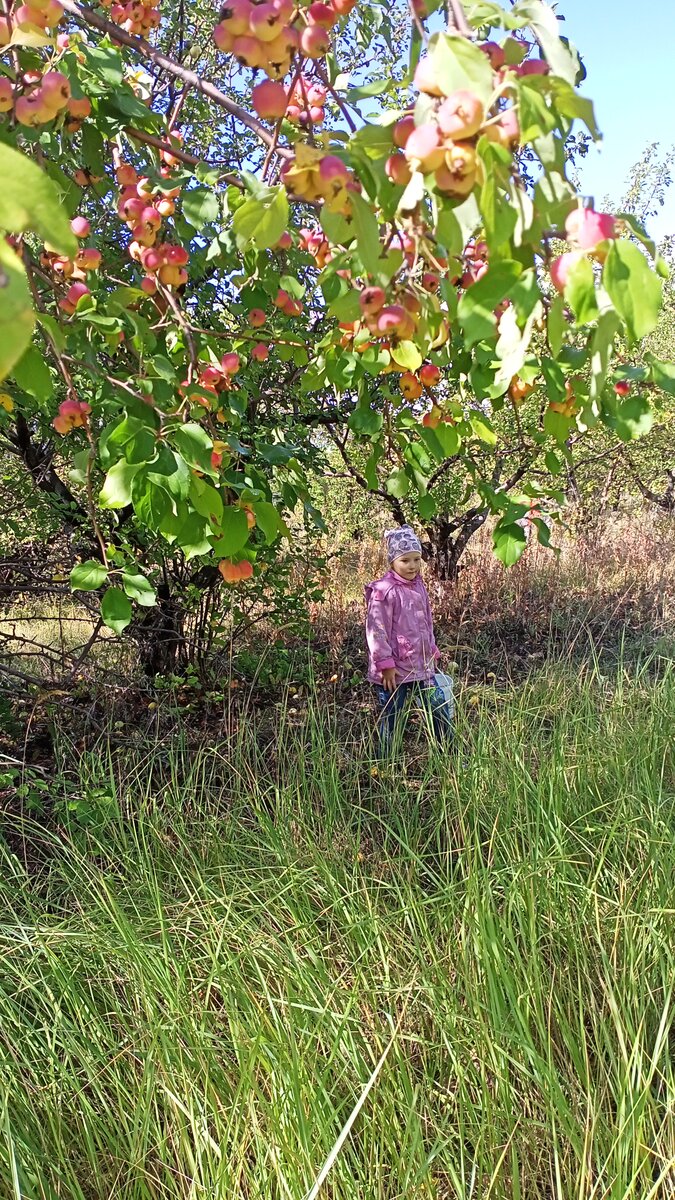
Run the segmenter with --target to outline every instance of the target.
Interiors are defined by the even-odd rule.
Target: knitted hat
[[[398,528],[385,531],[384,536],[387,548],[387,556],[389,564],[397,558],[409,552],[421,553],[422,549],[420,541],[411,526],[403,526]]]

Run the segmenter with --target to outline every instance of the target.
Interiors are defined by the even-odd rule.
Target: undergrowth
[[[42,823],[20,806],[7,812],[3,823],[0,947],[1,1198],[33,1200],[304,1200],[470,1200],[646,1200],[675,1194],[672,935],[675,676],[667,663],[620,664],[610,676],[593,660],[580,670],[563,660],[515,686],[460,696],[456,752],[447,760],[428,753],[418,729],[393,770],[374,775],[365,715],[346,724],[338,702],[312,691],[295,722],[282,712],[275,737],[262,736],[254,710],[228,736],[195,746],[188,729],[120,748],[105,733],[53,781],[56,819]],[[79,823],[67,804],[72,795],[94,798],[94,820]]]

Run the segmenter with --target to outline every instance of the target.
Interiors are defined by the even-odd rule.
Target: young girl
[[[365,590],[367,606],[366,637],[369,654],[368,680],[373,683],[381,713],[379,731],[381,753],[390,750],[398,722],[404,723],[404,711],[410,698],[430,713],[436,737],[440,742],[452,734],[452,720],[450,707],[443,691],[436,686],[434,678],[440,657],[434,638],[432,616],[428,595],[420,574],[422,559],[421,544],[411,527],[404,526],[385,533],[389,570],[382,578],[368,585]]]

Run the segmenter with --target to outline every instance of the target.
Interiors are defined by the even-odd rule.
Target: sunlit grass
[[[94,833],[45,831],[16,819],[9,828],[1,879],[0,1070],[4,1088],[1,1197],[71,1200],[194,1198],[225,1200],[302,1200],[311,1190],[386,1050],[381,1068],[319,1194],[321,1200],[512,1199],[638,1200],[675,1195],[675,1070],[672,1053],[675,675],[646,668],[604,679],[593,664],[581,670],[564,663],[511,692],[486,689],[460,698],[457,753],[450,761],[431,763],[416,749],[408,771],[373,778],[360,727],[346,735],[329,704],[310,706],[303,721],[266,748],[252,716],[233,741],[191,752],[185,743],[147,745],[123,763],[102,744],[81,763],[79,789],[110,792],[113,816]]]

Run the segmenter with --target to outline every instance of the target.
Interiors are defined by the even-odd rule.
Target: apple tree
[[[438,502],[439,480],[469,479],[482,511],[496,515],[495,549],[507,563],[524,545],[518,521],[529,509],[527,470],[564,461],[571,446],[600,424],[619,440],[647,434],[661,392],[673,391],[673,368],[653,358],[641,364],[628,394],[618,384],[630,377],[631,356],[657,324],[665,267],[634,216],[594,211],[568,180],[566,146],[577,130],[598,138],[592,103],[577,90],[583,71],[551,8],[540,0],[449,2],[413,0],[410,9],[352,0],[227,0],[221,11],[149,0],[87,5],[76,0],[9,1],[0,20],[0,373],[0,449],[23,468],[75,536],[72,587],[99,596],[103,622],[121,632],[139,612],[173,599],[167,561],[180,561],[180,588],[236,587],[264,571],[287,534],[290,513],[318,521],[309,485],[331,443],[363,457],[365,485],[390,498],[400,519],[409,505],[430,531],[446,518]]]

